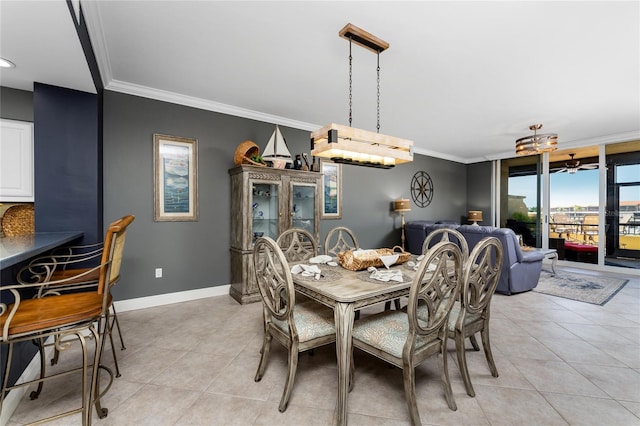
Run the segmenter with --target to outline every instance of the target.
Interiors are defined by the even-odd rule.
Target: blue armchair
[[[495,292],[509,295],[530,290],[536,287],[540,276],[544,255],[536,251],[522,251],[517,237],[513,230],[506,228],[498,228],[489,226],[461,225],[456,229],[466,238],[470,251],[483,238],[487,236],[493,236],[499,239],[503,247],[503,264],[500,279]]]

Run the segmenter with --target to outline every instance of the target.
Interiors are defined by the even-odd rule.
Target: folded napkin
[[[320,264],[324,264],[329,262],[332,261],[332,257],[327,255],[318,255],[318,256],[310,258],[309,261],[311,263]]]
[[[321,271],[318,266],[314,265],[296,264],[291,269],[291,274],[299,274],[302,276],[311,276],[318,280],[322,277]]]
[[[367,259],[372,256],[377,257],[378,257],[378,253],[376,250],[372,249],[358,249],[352,251],[354,259],[355,258],[360,259],[362,258]]]
[[[407,266],[411,268],[415,271],[417,271],[419,267],[420,263],[421,260],[424,259],[424,255],[421,255],[421,256],[417,258],[418,262],[411,261],[407,262]],[[436,265],[432,263],[427,266],[427,271],[430,272],[434,271],[436,269]]]
[[[370,278],[380,281],[387,282],[391,281],[402,282],[404,281],[402,273],[400,270],[379,270],[375,267],[371,267],[367,269],[371,273]]]

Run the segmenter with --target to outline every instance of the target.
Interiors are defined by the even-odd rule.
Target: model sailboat
[[[263,160],[272,162],[274,168],[285,168],[286,163],[292,163],[291,155],[286,144],[286,142],[280,131],[278,125],[271,136],[265,149],[262,156]]]

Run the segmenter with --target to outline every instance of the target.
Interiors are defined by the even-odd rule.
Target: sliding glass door
[[[607,177],[607,264],[618,266],[631,267],[640,265],[640,147],[640,143],[624,146],[608,146],[606,150],[608,172]]]
[[[542,201],[541,193],[542,169],[541,156],[529,156],[525,157],[518,157],[501,161],[501,179],[500,186],[501,190],[500,213],[500,227],[512,228],[516,234],[522,237],[522,244],[533,247],[541,247]]]
[[[518,234],[523,236],[524,244],[537,247],[545,246],[558,249],[559,259],[577,262],[640,268],[640,141],[623,143],[562,150],[539,156],[518,157],[501,161],[500,180],[500,226],[512,228]]]

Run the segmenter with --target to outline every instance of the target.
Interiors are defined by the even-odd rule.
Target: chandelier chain
[[[379,59],[380,55],[380,53],[378,50],[377,55],[377,133],[380,133],[380,63]]]
[[[351,50],[352,44],[352,39],[350,36],[349,41],[349,125],[351,128],[352,124],[352,54]]]

